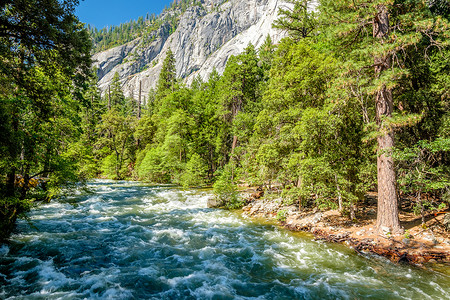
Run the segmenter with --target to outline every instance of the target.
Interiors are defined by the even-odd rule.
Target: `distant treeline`
[[[151,39],[155,36],[162,25],[167,24],[168,26],[168,30],[165,34],[170,34],[175,31],[178,25],[179,17],[188,8],[194,5],[198,5],[201,6],[201,2],[196,0],[176,0],[169,5],[169,7],[165,7],[161,15],[157,16],[154,13],[139,17],[137,20],[131,20],[128,22],[115,26],[110,26],[100,29],[87,24],[86,27],[93,41],[94,46],[92,50],[96,53],[118,46],[125,44],[137,38],[142,37]]]

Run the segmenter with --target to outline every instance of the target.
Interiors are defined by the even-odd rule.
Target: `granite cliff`
[[[282,0],[200,0],[201,4],[192,6],[179,15],[178,27],[171,33],[169,24],[163,24],[159,29],[144,37],[140,37],[126,44],[93,55],[95,65],[98,69],[99,85],[102,92],[106,91],[115,73],[119,74],[125,96],[137,98],[140,83],[142,88],[142,94],[147,95],[150,89],[155,87],[167,50],[171,49],[175,54],[177,76],[184,79],[187,84],[191,83],[194,77],[199,76],[205,79],[215,67],[222,74],[229,56],[241,53],[251,43],[258,48],[269,34],[275,43],[285,36],[285,33],[272,28],[272,23],[278,16],[278,11],[280,7],[288,5]],[[164,14],[173,14],[177,11],[169,11]]]

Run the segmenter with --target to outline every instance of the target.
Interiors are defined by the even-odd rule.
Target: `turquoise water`
[[[261,223],[243,217],[238,213],[205,208],[209,192],[194,190],[185,191],[172,187],[150,186],[134,182],[119,182],[97,181],[89,185],[94,193],[78,195],[64,201],[55,201],[36,210],[31,214],[32,226],[24,220],[19,223],[20,234],[13,235],[11,244],[0,246],[0,299],[450,299],[450,277],[438,273],[419,269],[412,266],[393,264],[381,258],[370,256],[364,257],[343,246],[314,241],[310,236],[290,232],[273,225]]]

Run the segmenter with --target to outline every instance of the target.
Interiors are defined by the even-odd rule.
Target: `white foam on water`
[[[361,273],[364,271],[362,271],[355,273],[345,272],[342,274],[334,274],[333,278],[338,279],[344,279],[344,281],[348,284],[356,284],[363,283],[366,285],[376,286],[380,286],[384,283],[383,282],[373,277],[368,277]]]
[[[205,273],[201,271],[202,272],[197,272],[190,274],[186,276],[180,277],[176,277],[168,279],[164,277],[160,279],[166,280],[165,281],[171,286],[174,287],[181,283],[190,283],[195,278],[199,278],[199,276],[202,280],[206,280],[207,278],[205,275]]]
[[[0,246],[0,259],[14,257],[13,269],[18,269],[8,276],[0,274],[14,289],[27,288],[40,293],[30,294],[39,298],[120,299],[137,298],[136,294],[150,288],[146,298],[164,299],[189,298],[206,299],[217,298],[256,299],[283,298],[284,293],[301,298],[316,298],[320,295],[339,299],[376,298],[388,295],[400,299],[424,298],[423,293],[435,299],[450,299],[446,284],[439,282],[443,277],[433,276],[414,269],[394,265],[378,258],[357,256],[336,246],[299,237],[275,226],[257,223],[234,212],[206,208],[209,192],[194,190],[185,191],[175,188],[149,188],[133,182],[120,182],[98,181],[90,188],[99,192],[93,195],[80,195],[76,207],[66,203],[53,202],[32,213],[32,218],[42,232],[32,230],[13,237],[22,244],[17,249]],[[0,298],[16,297],[8,294],[9,286],[0,290]],[[246,288],[254,290],[254,297],[240,295]],[[87,249],[77,249],[77,241],[81,241]],[[159,290],[152,292],[152,282],[156,282]],[[150,285],[136,285],[141,279]],[[28,282],[29,276],[35,276],[35,282]],[[46,253],[45,246],[50,246],[51,254]],[[58,259],[58,250],[63,254],[63,259]],[[259,285],[264,288],[259,295]]]
[[[326,276],[321,276],[323,277],[316,278],[315,277],[314,282],[309,282],[304,285],[307,286],[313,286],[320,289],[320,290],[324,290],[326,291],[328,295],[333,295],[333,298],[338,299],[351,299],[350,295],[339,287],[333,286],[329,283],[330,278]]]
[[[39,282],[44,288],[40,291],[44,293],[53,292],[59,288],[65,286],[63,285],[70,284],[74,280],[69,278],[68,278],[62,273],[57,270],[54,265],[53,260],[49,260],[42,263],[39,267]]]
[[[155,229],[151,231],[155,234],[154,239],[155,239],[159,238],[163,236],[168,236],[181,242],[185,242],[189,239],[188,238],[183,230],[175,228],[172,228],[168,229]]]
[[[8,254],[10,250],[8,246],[6,245],[2,245],[0,248],[0,256],[4,256]]]
[[[107,194],[115,191],[116,190],[108,186],[101,186],[99,187],[94,191],[98,194]]]
[[[140,268],[138,272],[139,275],[144,276],[152,277],[156,277],[159,272],[158,270],[152,267],[148,267],[144,268]]]
[[[240,299],[240,297],[236,297],[235,291],[227,284],[221,283],[216,283],[218,284],[211,285],[204,283],[202,286],[196,289],[192,292],[192,295],[197,299],[214,299],[214,297],[220,298],[227,297],[232,297],[235,299]]]
[[[116,287],[107,289],[101,296],[100,298],[103,299],[124,299],[133,298],[133,295],[131,291],[123,288],[118,284],[117,283]]]
[[[445,290],[439,285],[435,282],[434,281],[430,281],[429,284],[437,291],[441,294],[443,299],[450,299],[450,289]],[[450,278],[447,279],[450,280]]]
[[[96,218],[96,221],[101,222],[106,222],[117,221],[117,218],[116,218],[112,216],[104,216]]]
[[[207,246],[203,248],[196,251],[195,251],[199,258],[203,260],[205,260],[210,259],[214,257],[216,253],[216,248],[210,247],[211,246]]]

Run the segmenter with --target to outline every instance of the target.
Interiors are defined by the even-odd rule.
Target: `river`
[[[406,265],[393,264],[382,258],[358,255],[344,246],[315,241],[309,235],[289,232],[275,225],[242,217],[240,213],[205,208],[209,192],[200,190],[183,190],[173,187],[148,185],[136,182],[95,181],[89,184],[92,193],[80,192],[75,196],[41,206],[30,214],[31,222],[20,221],[18,225],[19,234],[12,235],[11,244],[0,246],[0,299],[450,299],[450,279],[447,275]]]

